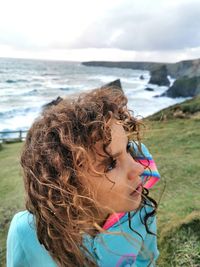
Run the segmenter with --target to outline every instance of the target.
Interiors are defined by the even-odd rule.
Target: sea
[[[149,71],[116,68],[96,67],[85,66],[78,62],[51,61],[43,60],[15,59],[7,58],[0,58],[0,137],[9,135],[8,131],[28,130],[35,119],[41,112],[44,105],[59,97],[67,97],[71,94],[78,93],[102,86],[117,79],[120,79],[124,92],[128,98],[128,107],[133,110],[135,116],[145,117],[173,104],[184,101],[184,98],[154,97],[163,93],[168,87],[148,84],[150,76]],[[144,89],[149,87],[154,91],[148,91]],[[171,84],[175,81],[169,76]]]

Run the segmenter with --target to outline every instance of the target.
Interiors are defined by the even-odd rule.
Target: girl
[[[134,118],[127,108],[127,97],[117,88],[100,88],[79,96],[64,100],[44,111],[42,115],[35,121],[28,133],[21,159],[21,164],[23,168],[26,197],[26,210],[15,215],[10,226],[7,243],[7,267],[28,266],[38,267],[73,266],[102,266],[106,267],[119,266],[155,266],[155,262],[158,256],[156,237],[156,220],[155,216],[157,204],[149,195],[148,187],[152,187],[159,177],[155,164],[145,146],[140,143],[140,122]]]

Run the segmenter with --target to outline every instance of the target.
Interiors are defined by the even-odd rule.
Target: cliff
[[[177,78],[185,76],[189,77],[200,76],[200,59],[195,59],[193,60],[189,60],[181,61],[176,63],[154,62],[136,62],[120,61],[116,62],[110,61],[94,61],[82,62],[83,65],[88,66],[98,67],[99,66],[103,67],[122,68],[145,70],[151,71],[164,65],[166,66],[168,74],[172,77],[177,79]]]
[[[184,77],[178,78],[170,88],[160,96],[167,96],[172,98],[179,97],[191,97],[195,96],[200,95],[200,76],[196,76],[189,78],[185,76]]]

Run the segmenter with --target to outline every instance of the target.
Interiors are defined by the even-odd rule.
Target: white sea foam
[[[98,87],[117,79],[120,79],[125,93],[129,100],[129,107],[136,111],[134,112],[144,117],[170,105],[185,100],[182,98],[174,99],[163,97],[156,98],[153,96],[162,94],[167,88],[148,84],[150,76],[148,71],[144,71],[127,69],[96,67],[86,67],[78,63],[34,61],[28,61],[9,59],[0,59],[0,71],[2,74],[0,81],[0,131],[5,130],[28,129],[36,116],[38,115],[43,105],[50,102],[60,96],[64,97],[70,94],[74,94]],[[155,91],[145,91],[146,86],[151,88]],[[169,77],[171,84],[175,81]],[[5,65],[7,70],[5,73]],[[143,79],[140,79],[142,74]]]

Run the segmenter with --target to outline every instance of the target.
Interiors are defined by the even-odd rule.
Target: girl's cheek
[[[116,182],[120,180],[120,176],[121,178],[123,174],[123,172],[122,168],[118,165],[111,171],[113,172],[110,172],[110,176],[108,176],[112,181]]]
[[[111,181],[114,182],[116,182],[117,178],[117,176],[119,176],[117,169],[116,168],[114,169],[105,175],[107,176],[107,177],[110,181],[109,181],[111,184]]]

